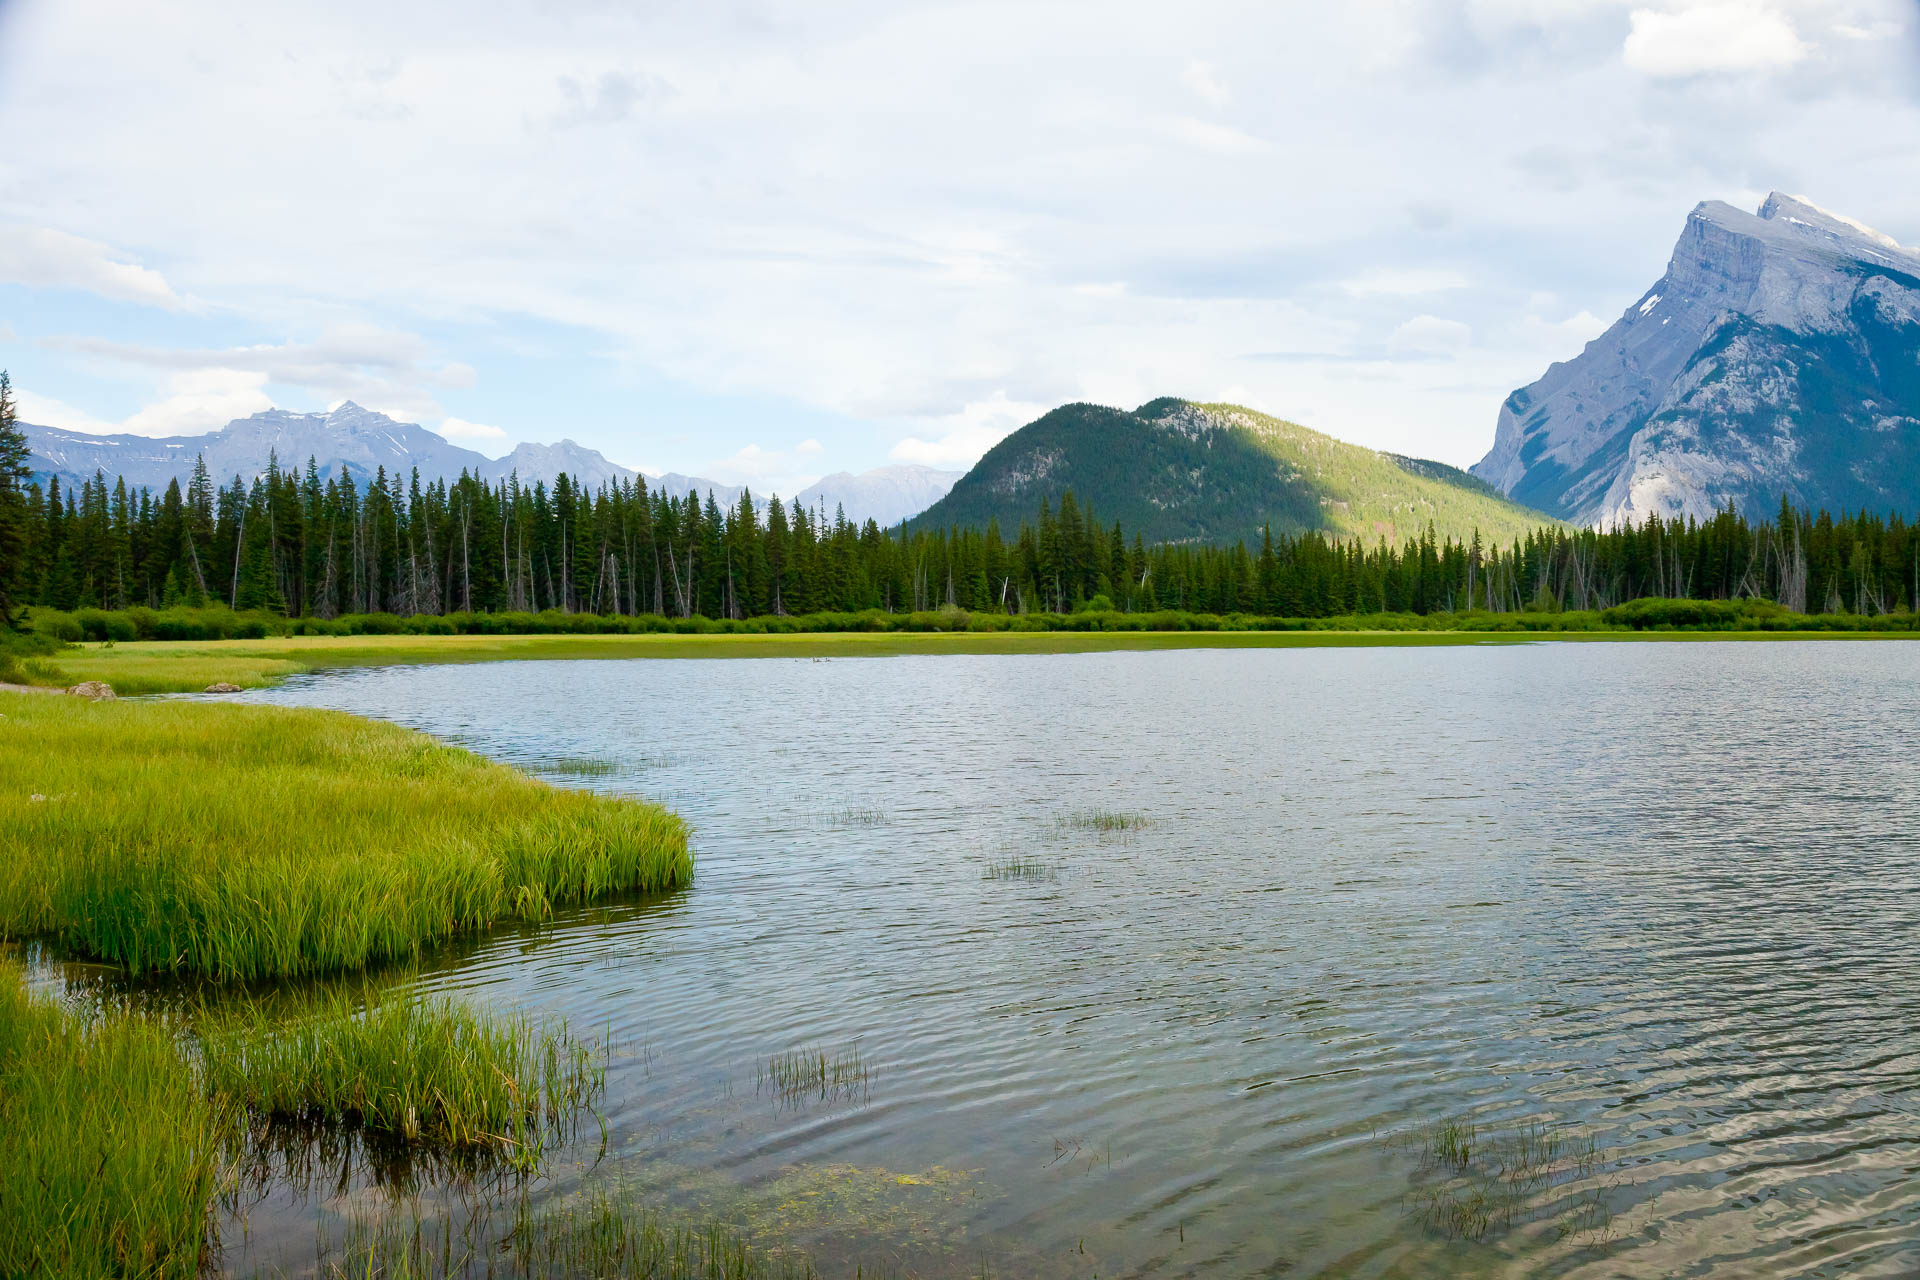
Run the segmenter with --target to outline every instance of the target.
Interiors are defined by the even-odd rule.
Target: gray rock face
[[[1771,514],[1784,496],[1799,506],[1910,511],[1920,503],[1920,254],[1875,231],[1794,197],[1773,193],[1754,215],[1711,201],[1693,210],[1664,277],[1575,360],[1553,365],[1540,380],[1513,393],[1501,408],[1494,447],[1472,472],[1516,500],[1571,521],[1605,527],[1643,521],[1648,515],[1707,517],[1730,502],[1749,514]]]
[[[159,493],[174,479],[186,485],[198,457],[204,456],[213,482],[225,486],[236,476],[250,480],[266,472],[271,457],[283,468],[304,468],[311,457],[323,475],[348,475],[363,486],[381,471],[407,479],[417,466],[423,480],[456,479],[464,470],[492,483],[517,475],[522,484],[551,483],[562,473],[591,489],[637,479],[640,473],[613,463],[598,451],[564,438],[557,444],[522,443],[500,460],[455,445],[433,432],[347,402],[327,413],[262,412],[203,435],[165,438],[91,434],[22,423],[30,451],[29,468],[43,483],[57,475],[63,487],[74,487],[98,474]],[[829,518],[841,506],[850,520],[891,524],[925,509],[943,496],[961,474],[914,466],[889,466],[856,475],[843,472],[827,477],[796,497],[810,509],[823,509]],[[744,488],[695,476],[672,473],[646,479],[649,487],[682,498],[693,492],[726,508],[737,504]],[[762,508],[768,495],[755,494]]]

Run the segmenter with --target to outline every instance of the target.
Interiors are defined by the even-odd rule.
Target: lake
[[[529,1192],[538,1200],[610,1185],[692,1222],[728,1216],[838,1274],[960,1276],[1608,1276],[1913,1275],[1920,1261],[1920,648],[1898,643],[1793,642],[1210,651],[821,660],[537,662],[363,670],[298,678],[251,701],[333,707],[393,720],[571,785],[657,798],[693,823],[698,883],[668,900],[583,911],[445,952],[408,983],[551,1016],[613,1046],[602,1116]],[[351,1159],[308,1186],[271,1188],[226,1235],[228,1267],[301,1269],[381,1198]],[[487,1224],[499,1195],[426,1180],[417,1207]],[[826,1064],[796,1084],[796,1049]]]

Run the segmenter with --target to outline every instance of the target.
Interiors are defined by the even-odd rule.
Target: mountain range
[[[1664,275],[1574,360],[1553,365],[1539,381],[1513,392],[1499,411],[1494,448],[1471,470],[1511,498],[1574,523],[1607,527],[1644,521],[1648,515],[1706,517],[1730,503],[1749,515],[1772,515],[1784,497],[1798,507],[1911,513],[1920,500],[1920,254],[1860,223],[1776,191],[1752,214],[1715,201],[1692,210]]]
[[[175,478],[184,485],[201,456],[217,484],[263,474],[274,456],[282,466],[303,468],[310,457],[324,474],[348,475],[363,485],[381,469],[406,478],[417,466],[423,479],[455,479],[464,471],[494,483],[516,474],[522,483],[551,482],[562,472],[590,488],[636,478],[640,473],[612,462],[599,452],[565,439],[556,444],[522,443],[498,460],[456,445],[417,424],[403,423],[349,401],[326,413],[260,412],[199,436],[149,437],[128,434],[100,435],[22,423],[30,451],[29,468],[41,482],[56,476],[70,488],[98,473],[159,492]],[[920,511],[943,495],[961,473],[899,464],[855,474],[840,471],[791,496],[807,508],[889,526]],[[675,494],[710,494],[722,506],[736,505],[744,488],[694,476],[672,473],[646,477],[648,486]]]
[[[1432,525],[1440,534],[1508,540],[1548,518],[1606,528],[1658,515],[1706,518],[1730,503],[1749,515],[1771,515],[1783,496],[1798,507],[1911,512],[1920,502],[1920,253],[1862,224],[1776,191],[1752,214],[1712,200],[1693,209],[1662,278],[1581,353],[1505,399],[1491,450],[1471,471],[1356,446],[1241,406],[1159,398],[1131,411],[1089,404],[1063,405],[1006,437],[965,474],[907,465],[833,474],[791,497],[805,507],[891,525],[913,517],[922,527],[999,523],[1009,532],[1068,489],[1100,516],[1152,541],[1229,542],[1257,537],[1261,527],[1399,541]],[[201,436],[160,439],[25,426],[34,473],[74,485],[98,472],[157,490],[188,475],[200,455],[217,481],[263,473],[271,456],[366,481],[377,472],[549,482],[563,472],[593,488],[637,475],[578,443],[524,444],[493,460],[420,427],[347,403],[327,413],[262,412]],[[742,488],[691,475],[647,477],[651,486],[737,504]]]
[[[911,523],[925,527],[998,523],[1009,534],[1036,512],[1041,501],[1070,490],[1104,522],[1118,520],[1129,535],[1138,532],[1149,542],[1255,542],[1269,524],[1275,533],[1325,532],[1344,538],[1400,542],[1433,527],[1441,536],[1511,540],[1549,520],[1507,499],[1483,481],[1447,464],[1378,452],[1246,408],[1165,398],[1129,411],[1086,403],[1057,408],[1002,440],[939,501]]]

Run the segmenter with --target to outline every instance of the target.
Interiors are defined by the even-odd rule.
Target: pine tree
[[[31,477],[27,442],[17,424],[15,403],[8,372],[0,369],[0,626],[14,626],[16,608],[25,603],[26,574],[28,569],[29,509],[27,487]]]

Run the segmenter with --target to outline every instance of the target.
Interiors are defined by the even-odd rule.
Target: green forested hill
[[[1164,398],[1131,412],[1089,404],[1063,405],[998,443],[940,502],[912,522],[917,527],[985,526],[991,518],[1010,530],[1029,518],[1041,500],[1072,490],[1081,504],[1153,542],[1251,543],[1269,522],[1277,535],[1319,530],[1339,537],[1398,542],[1423,532],[1430,521],[1442,537],[1509,542],[1552,519],[1506,500],[1487,484],[1444,464],[1376,452],[1242,407]]]

